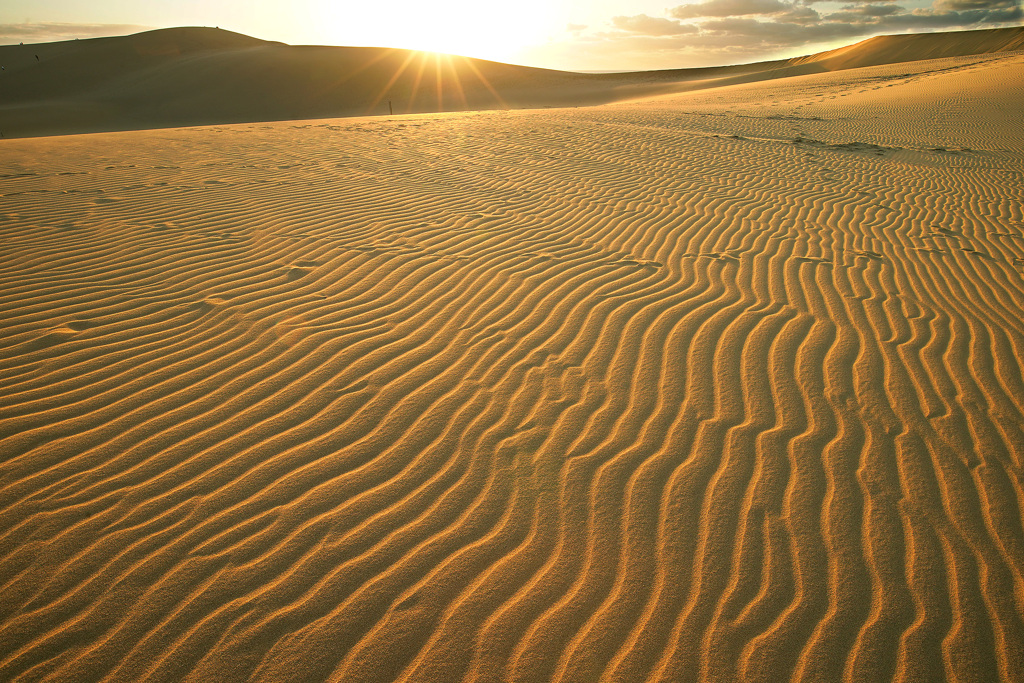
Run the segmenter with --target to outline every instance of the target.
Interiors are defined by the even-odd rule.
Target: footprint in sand
[[[730,251],[728,252],[709,252],[697,255],[725,262],[739,263],[739,253]]]
[[[207,300],[196,302],[190,304],[186,307],[189,311],[204,314],[208,313],[215,309],[215,305]]]
[[[93,326],[90,321],[71,321],[49,329],[45,333],[33,340],[26,343],[26,350],[31,351],[36,351],[46,349],[74,339],[78,336],[79,333]]]
[[[313,271],[311,267],[293,266],[285,270],[286,279],[289,281],[295,281],[304,277]]]
[[[213,311],[220,306],[228,302],[226,299],[214,296],[212,297],[208,297],[202,300],[190,303],[186,307],[187,311],[199,313],[204,315]]]

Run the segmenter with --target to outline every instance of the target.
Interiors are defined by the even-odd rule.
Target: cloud
[[[867,4],[884,3],[895,4],[898,0],[798,0],[793,4],[796,5],[801,3],[804,5],[809,5],[822,2],[832,2],[837,3],[842,1],[846,3],[846,5],[856,5]],[[921,4],[919,1],[917,4]]]
[[[941,11],[990,10],[1009,9],[1020,6],[1018,0],[938,0],[935,4],[935,8]]]
[[[826,20],[831,21],[840,21],[854,19],[857,17],[883,17],[901,13],[905,11],[904,7],[891,4],[878,5],[868,4],[862,5],[848,5],[841,8],[838,12],[826,15]]]
[[[844,38],[853,38],[863,33],[863,28],[857,24],[846,22],[795,23],[776,21],[762,21],[746,17],[727,17],[706,22],[701,25],[702,31],[699,37],[703,39],[705,45],[721,47],[756,47],[762,50],[774,50]]]
[[[596,27],[573,34],[573,40],[533,51],[538,64],[556,64],[564,68],[605,70],[698,67],[755,62],[817,52],[879,35],[924,31],[964,30],[1019,25],[1024,21],[1021,0],[826,0],[772,0],[707,0],[667,9],[665,17],[642,15],[613,17],[603,30]]]
[[[745,17],[728,17],[706,21],[700,24],[700,33],[695,37],[725,45],[757,45],[766,50],[779,50],[846,38],[850,39],[910,30],[965,29],[1019,21],[1024,15],[1020,7],[1001,8],[990,10],[948,11],[932,8],[919,8],[909,11],[901,6],[876,4],[859,6],[847,5],[838,12],[822,16],[818,20],[784,21],[781,15],[768,20]]]
[[[698,31],[696,26],[664,18],[651,17],[644,14],[632,16],[614,16],[611,21],[614,27],[622,31],[651,36],[662,36],[690,34]]]
[[[0,45],[17,44],[22,42],[31,43],[53,42],[81,38],[90,38],[129,34],[149,30],[154,27],[126,24],[49,23],[21,23],[17,24],[0,24]]]
[[[824,15],[806,4],[812,0],[708,0],[701,3],[677,6],[667,12],[676,20],[639,15],[635,17],[615,17],[612,22],[615,31],[595,36],[613,49],[620,44],[636,51],[647,49],[662,55],[675,51],[680,57],[696,55],[715,55],[723,63],[732,63],[749,55],[752,61],[771,58],[805,46],[814,46],[845,40],[851,41],[876,35],[919,30],[945,30],[978,28],[1019,23],[1024,16],[1019,0],[937,0],[929,7],[913,0],[907,3],[918,5],[911,9],[887,0],[868,2],[850,0],[838,10]],[[692,23],[680,23],[681,18],[695,19]]]
[[[815,23],[820,20],[820,16],[818,12],[811,7],[795,5],[792,9],[784,13],[774,16],[774,20],[783,23],[808,24]]]
[[[778,0],[707,0],[703,2],[678,6],[668,11],[671,16],[678,19],[686,19],[702,17],[730,17],[756,15],[768,15],[780,13],[792,9],[793,5],[783,3]]]
[[[570,23],[566,25],[566,30],[573,33],[578,33],[586,29],[588,25]]]

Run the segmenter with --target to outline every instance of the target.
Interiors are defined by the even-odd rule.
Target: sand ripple
[[[703,680],[1010,680],[1024,669],[1022,483],[1024,448],[1024,142],[1018,125],[1024,57],[1013,56],[810,77],[792,84],[590,109],[274,124],[16,141],[3,145],[9,173],[0,179],[0,531],[0,680],[672,681]],[[928,133],[927,93],[962,94],[942,101],[949,131]]]

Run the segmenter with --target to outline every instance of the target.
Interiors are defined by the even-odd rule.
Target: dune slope
[[[807,76],[595,108],[328,120],[6,141],[0,201],[0,680],[147,681],[1011,681],[1023,670],[1024,454],[1024,56],[951,58]]]
[[[839,50],[794,59],[726,67],[613,74],[584,74],[523,67],[480,60],[382,48],[290,46],[211,28],[173,28],[127,36],[34,45],[0,46],[0,93],[0,130],[6,138],[59,134],[184,126],[202,124],[300,119],[377,114],[592,105],[644,96],[871,65],[1024,49],[1024,28],[878,37]]]

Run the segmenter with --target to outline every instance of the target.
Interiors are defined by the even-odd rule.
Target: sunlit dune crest
[[[915,60],[1024,50],[1024,28],[880,37],[837,50],[793,59],[725,67],[605,74],[588,74],[532,68],[430,52],[383,48],[290,46],[211,28],[178,28],[153,31],[128,36],[44,44],[0,47],[4,96],[0,104],[0,130],[8,137],[271,120],[495,109],[583,106],[789,76]]]
[[[1,117],[0,160],[0,681],[662,682],[667,681],[1018,681],[1024,665],[1024,48],[1019,29],[881,38],[809,58],[723,69],[586,76],[396,49],[288,47],[221,31],[188,30],[39,46],[39,60],[2,47],[10,94]],[[29,137],[109,128],[141,130]]]

